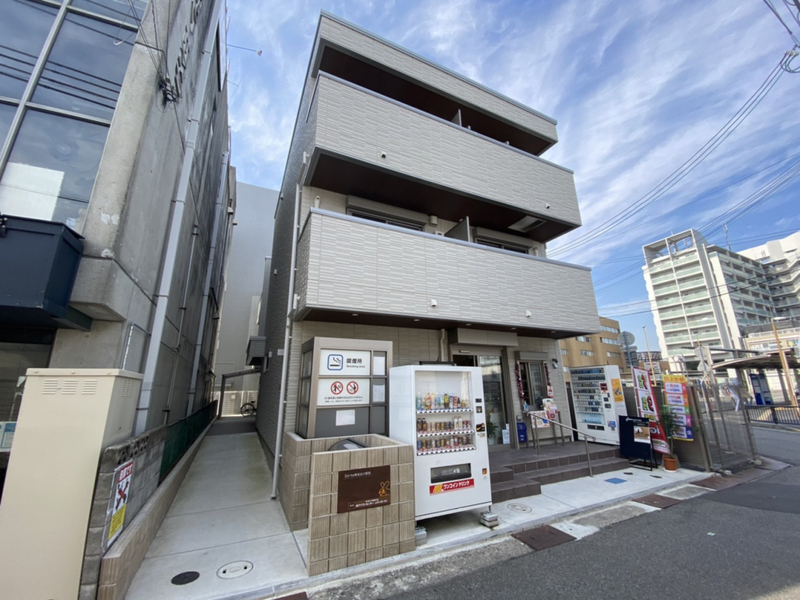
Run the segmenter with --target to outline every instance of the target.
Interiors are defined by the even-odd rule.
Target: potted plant
[[[663,430],[669,446],[669,453],[662,455],[662,463],[666,471],[676,471],[678,467],[678,461],[677,456],[674,452],[674,435],[676,430],[679,425],[674,415],[668,407],[662,405],[660,417],[659,421],[660,425]]]

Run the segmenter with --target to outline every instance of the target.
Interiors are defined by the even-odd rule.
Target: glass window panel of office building
[[[0,108],[0,213],[17,216],[62,222],[76,228],[86,213],[106,139],[146,2],[141,0],[0,0]]]

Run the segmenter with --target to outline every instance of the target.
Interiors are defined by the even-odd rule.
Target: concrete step
[[[581,463],[585,464],[587,459],[585,453],[577,453],[571,456],[555,457],[528,455],[524,455],[518,458],[513,462],[507,463],[496,469],[496,473],[503,473],[505,469],[509,469],[515,474],[529,473],[539,471],[539,470],[579,464]],[[590,451],[591,461],[596,461],[611,458],[620,458],[619,448],[615,447],[610,447],[607,449]],[[502,475],[498,481],[505,480],[506,475]]]
[[[528,478],[522,478],[511,481],[506,481],[492,484],[492,502],[496,503],[523,497],[537,495],[541,493],[541,483],[532,480]]]
[[[540,494],[542,485],[550,484],[589,476],[589,468],[585,460],[579,463],[542,468],[532,472],[525,472],[517,473],[507,470],[492,474],[492,501],[495,503]],[[629,461],[615,456],[592,459],[592,471],[595,476],[612,471],[620,470],[629,467]],[[507,477],[510,472],[514,478]],[[498,475],[501,479],[497,480]]]
[[[589,469],[588,465],[585,461],[578,464],[541,469],[528,475],[532,478],[544,485],[589,476]],[[629,460],[616,457],[593,459],[591,463],[593,475],[596,475],[616,470],[627,468],[629,465]]]

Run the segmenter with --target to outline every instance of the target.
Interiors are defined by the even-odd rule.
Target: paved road
[[[393,597],[404,600],[467,600],[503,598],[591,599],[680,599],[684,598],[797,600],[800,595],[800,468],[795,466],[756,481],[689,500],[668,509],[650,513],[611,526],[583,539],[481,568],[457,578]],[[761,454],[796,464],[800,455],[800,433],[758,428],[754,433]]]

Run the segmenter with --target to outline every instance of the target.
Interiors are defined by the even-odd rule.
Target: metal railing
[[[589,476],[593,477],[590,452],[588,446],[588,438],[592,438],[593,442],[597,442],[597,437],[584,433],[561,422],[561,414],[558,412],[558,420],[547,419],[553,426],[557,425],[561,428],[560,433],[560,437],[562,445],[564,444],[564,438],[563,427],[569,430],[584,436],[583,437],[587,459],[587,464],[589,471]],[[528,413],[534,434],[534,444],[537,454],[539,454],[539,444],[537,419],[542,418],[529,411]]]
[[[159,482],[161,482],[200,434],[216,416],[217,400],[203,407],[188,417],[169,425],[166,434],[163,457],[161,465]]]
[[[800,426],[800,409],[792,405],[747,405],[745,408],[751,421],[758,423],[768,423]]]

